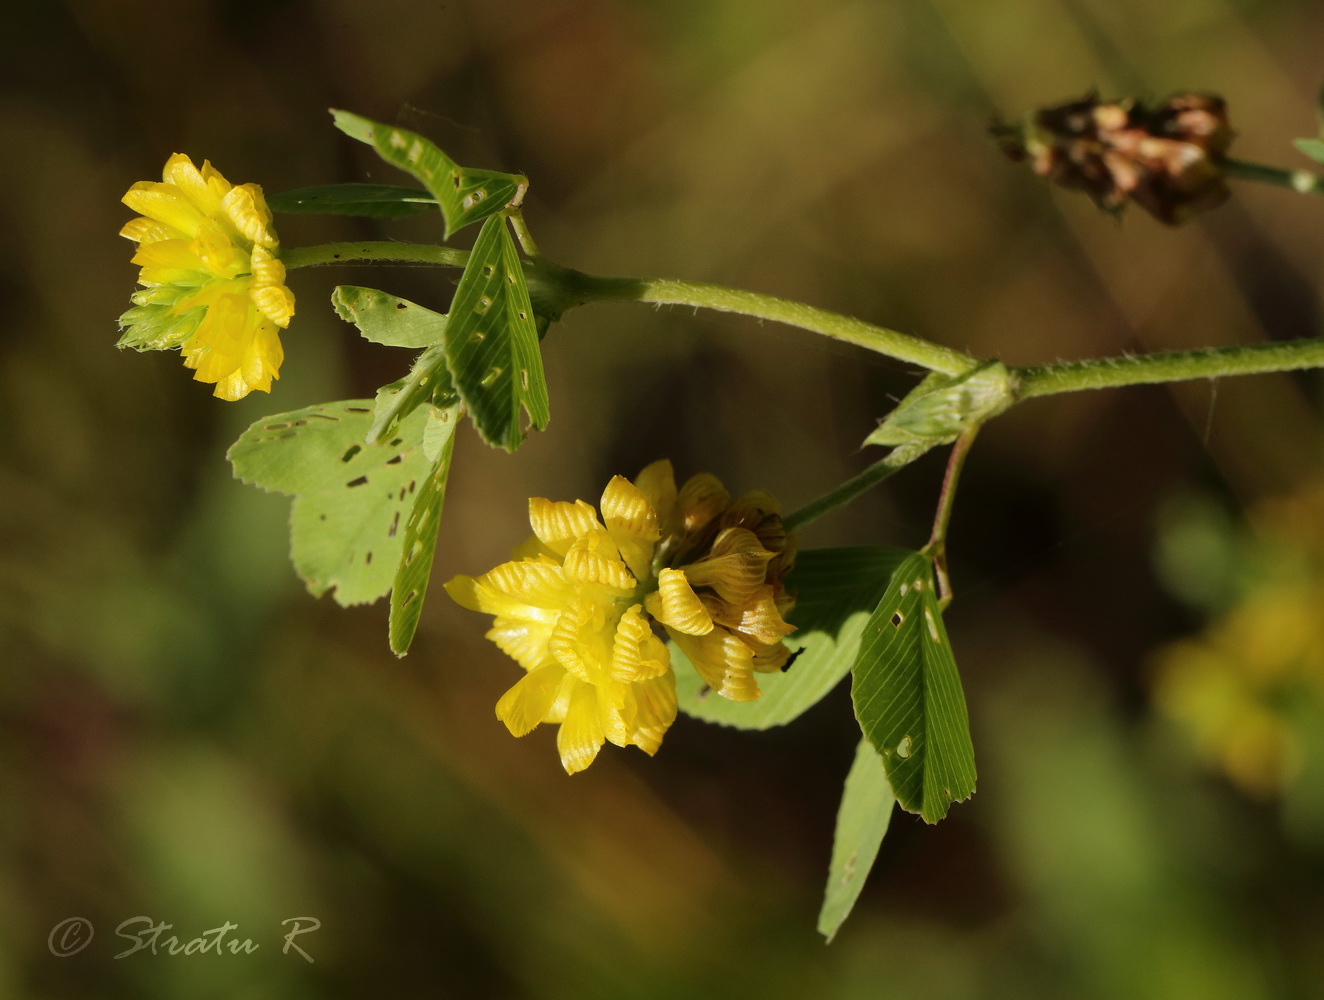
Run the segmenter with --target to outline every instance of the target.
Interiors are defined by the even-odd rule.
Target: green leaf
[[[867,740],[860,740],[852,766],[848,774],[838,813],[828,879],[823,903],[818,920],[818,929],[830,942],[853,908],[876,858],[891,817],[895,800],[878,753]]]
[[[953,441],[968,427],[979,424],[1004,411],[1015,401],[1016,379],[1001,362],[989,361],[962,375],[954,376],[932,373],[920,382],[864,441],[865,445],[899,446],[917,443],[938,444]]]
[[[968,798],[974,791],[976,776],[965,702],[957,669],[936,599],[931,559],[915,552],[899,566],[884,597],[866,625],[854,671],[852,690],[856,716],[866,737],[881,754],[891,787],[903,809],[920,815],[932,824],[944,817],[951,803]]]
[[[510,230],[501,216],[492,216],[485,222],[477,238],[451,304],[445,339],[445,355],[454,383],[484,441],[512,452],[521,443],[520,410],[525,409],[534,428],[544,429],[549,419],[549,404],[534,316],[518,255]]]
[[[356,326],[365,339],[378,344],[419,349],[440,345],[443,341],[447,316],[376,289],[357,286],[341,285],[333,290],[331,301],[334,309],[342,319]]]
[[[398,657],[406,654],[416,631],[429,581],[451,461],[455,429],[459,421],[458,407],[445,410],[426,407],[428,415],[423,438],[425,457],[433,463],[430,472],[422,482],[405,526],[403,546],[391,593],[389,631],[390,648]]]
[[[407,130],[378,123],[345,111],[332,110],[336,127],[348,135],[373,147],[385,161],[411,174],[424,184],[440,207],[444,218],[446,239],[463,227],[491,216],[509,206],[519,206],[528,184],[527,177],[492,171],[461,167],[427,139]]]
[[[1297,150],[1317,163],[1324,164],[1324,139],[1305,138],[1294,140],[1294,145]]]
[[[670,645],[680,710],[693,717],[742,729],[760,730],[789,723],[816,704],[841,681],[854,664],[865,623],[887,589],[896,568],[911,554],[908,550],[880,547],[811,550],[801,553],[785,582],[797,601],[787,619],[798,628],[784,641],[797,655],[784,672],[759,675],[760,698],[752,702],[734,702],[711,693],[675,644]]]
[[[379,218],[397,218],[409,216],[437,206],[437,201],[429,192],[415,188],[392,185],[348,183],[305,187],[266,196],[267,203],[273,212],[335,214]]]
[[[363,443],[372,420],[372,400],[349,400],[315,406],[265,418],[250,426],[227,453],[238,479],[261,488],[294,496],[291,515],[291,557],[298,573],[316,597],[333,588],[335,600],[343,606],[374,601],[391,588],[404,543],[403,523],[417,505],[413,495],[430,471],[422,444],[426,414],[418,411],[400,424],[395,434],[376,446]]]

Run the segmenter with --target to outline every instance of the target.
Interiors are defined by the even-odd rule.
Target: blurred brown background
[[[1299,499],[1321,473],[1318,376],[1268,376],[1032,400],[987,428],[968,466],[950,541],[957,597],[948,622],[968,688],[980,791],[935,829],[898,814],[855,914],[829,948],[814,931],[837,799],[856,736],[845,689],[781,732],[743,735],[680,719],[656,759],[609,748],[586,775],[562,775],[549,729],[512,741],[491,712],[516,669],[482,639],[485,622],[448,604],[438,582],[491,567],[524,535],[527,496],[596,499],[608,478],[669,455],[682,476],[710,469],[736,490],[766,486],[793,509],[865,465],[857,444],[915,376],[903,366],[799,331],[728,317],[614,304],[573,312],[545,341],[554,421],[514,456],[487,451],[467,427],[458,443],[429,606],[413,653],[399,662],[386,649],[384,606],[343,610],[305,595],[286,561],[286,502],[232,481],[223,450],[255,418],[324,400],[368,395],[407,366],[408,355],[362,342],[325,304],[335,282],[371,284],[444,309],[452,275],[416,268],[299,271],[283,376],[272,395],[221,404],[170,355],[115,352],[115,322],[135,282],[120,195],[179,150],[268,190],[352,180],[404,181],[330,126],[329,106],[424,131],[462,163],[528,173],[527,219],[549,258],[590,272],[713,280],[801,299],[1014,363],[1318,335],[1324,201],[1240,184],[1231,204],[1179,231],[1132,212],[1119,224],[1004,161],[985,135],[992,118],[1082,95],[1217,90],[1228,98],[1240,157],[1304,167],[1288,140],[1314,132],[1324,6],[1305,0],[895,0],[689,0],[157,2],[92,0],[14,6],[2,31],[0,469],[0,997],[368,997],[1324,997],[1324,663],[1323,506]],[[923,543],[943,463],[934,455],[876,494],[812,527],[804,545]],[[117,954],[116,924],[139,914],[170,923],[183,940],[230,921],[261,946],[253,956]],[[282,242],[440,237],[436,225],[280,217]],[[65,959],[47,949],[52,926],[76,915],[97,927],[89,947]],[[299,942],[317,962],[281,954],[282,920],[299,915],[323,922]],[[1267,580],[1295,614],[1255,632]],[[1287,523],[1260,503],[1297,496]]]

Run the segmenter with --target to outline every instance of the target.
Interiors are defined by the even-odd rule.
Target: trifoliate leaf
[[[943,818],[952,802],[964,800],[974,792],[976,776],[966,708],[961,683],[935,594],[931,559],[914,552],[897,569],[886,593],[865,626],[853,675],[852,694],[857,719],[864,733],[882,757],[891,788],[902,807],[933,823]]]
[[[430,141],[408,130],[382,124],[344,111],[332,110],[334,122],[341,131],[373,147],[385,161],[413,175],[425,185],[440,207],[444,218],[446,239],[461,228],[521,202],[528,183],[525,176],[459,166]]]
[[[266,196],[267,203],[272,212],[334,214],[376,218],[398,218],[413,215],[437,206],[437,200],[428,192],[420,189],[393,185],[348,183],[305,187]]]
[[[404,530],[403,546],[391,593],[389,635],[391,650],[401,657],[406,654],[416,631],[429,581],[451,461],[455,429],[458,423],[458,407],[440,411],[427,405],[423,444],[424,455],[432,464],[429,473],[421,483]]]
[[[523,439],[520,417],[521,407],[527,412],[533,428],[544,429],[549,421],[549,404],[535,320],[517,250],[505,219],[494,215],[483,224],[453,299],[445,336],[445,356],[455,386],[481,436],[490,445],[513,451]]]
[[[885,774],[882,760],[868,740],[860,740],[852,766],[846,780],[837,818],[828,879],[824,899],[818,920],[818,929],[830,942],[853,908],[875,860],[890,820],[895,800]]]
[[[797,654],[784,672],[757,675],[761,696],[753,702],[735,702],[710,693],[679,647],[670,645],[680,711],[693,717],[742,729],[762,730],[791,722],[816,704],[845,677],[854,665],[865,623],[887,589],[896,568],[910,556],[909,550],[881,547],[810,550],[799,554],[793,571],[786,577],[786,586],[797,600],[787,620],[798,629],[783,641]]]
[[[864,445],[898,446],[917,443],[940,444],[953,441],[967,428],[979,424],[1004,411],[1015,401],[1016,379],[1001,362],[990,361],[958,377],[932,372],[918,384],[865,440]]]
[[[401,423],[390,437],[375,446],[363,443],[372,420],[372,400],[347,400],[268,417],[250,426],[228,452],[236,477],[245,482],[294,497],[291,515],[291,555],[295,569],[316,597],[334,588],[334,598],[341,606],[375,601],[390,589],[402,556],[406,522],[415,508],[418,489],[426,484],[430,469],[422,445],[426,413],[419,410]]]

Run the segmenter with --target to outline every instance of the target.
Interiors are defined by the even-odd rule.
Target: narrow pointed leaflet
[[[873,865],[889,824],[895,800],[888,783],[880,757],[868,740],[862,739],[858,745],[852,766],[846,780],[837,818],[827,884],[818,920],[818,929],[830,942],[853,908]]]

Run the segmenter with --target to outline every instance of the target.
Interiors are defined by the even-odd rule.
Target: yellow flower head
[[[215,396],[236,401],[255,389],[269,392],[271,381],[278,378],[283,355],[277,329],[287,327],[294,311],[294,296],[284,284],[285,269],[276,256],[278,245],[270,213],[259,185],[233,186],[206,161],[200,171],[185,154],[174,154],[165,165],[162,182],[138,182],[124,195],[123,202],[142,215],[123,227],[120,234],[140,244],[131,262],[141,266],[139,282],[144,287],[131,297],[135,305],[119,318],[124,332],[118,345],[142,350],[181,349],[186,367],[194,369],[196,380],[215,384]]]
[[[528,672],[497,703],[496,715],[516,737],[544,722],[559,723],[558,748],[566,772],[574,773],[592,764],[605,740],[655,753],[678,710],[665,633],[683,647],[707,683],[721,695],[746,701],[759,695],[751,671],[779,669],[790,655],[780,640],[789,630],[779,611],[788,606],[779,578],[792,557],[769,497],[752,494],[733,505],[715,478],[695,476],[678,494],[669,462],[657,462],[645,469],[634,484],[619,476],[612,479],[600,500],[601,519],[590,504],[531,499],[529,507],[534,536],[516,550],[513,559],[476,578],[459,575],[446,584],[447,592],[463,607],[496,616],[488,637]],[[678,569],[664,564],[676,555],[693,555],[693,563]]]

